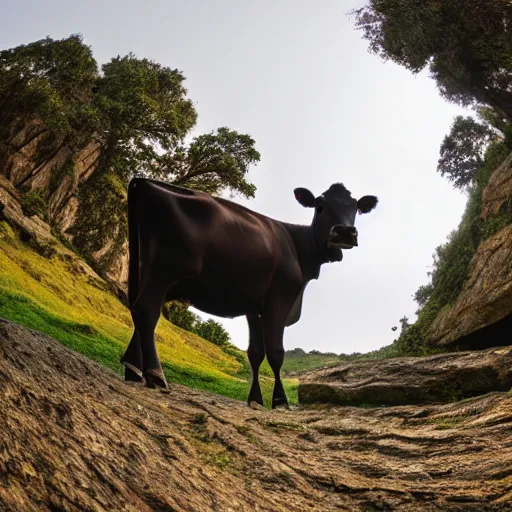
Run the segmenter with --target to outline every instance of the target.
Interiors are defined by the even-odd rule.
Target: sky
[[[427,72],[416,75],[390,62],[385,63],[367,51],[367,46],[347,12],[365,3],[361,0],[293,0],[242,2],[235,0],[144,0],[89,0],[83,3],[66,0],[2,2],[0,25],[0,48],[5,49],[47,37],[58,39],[81,32],[99,64],[130,52],[182,71],[187,79],[185,85],[199,115],[194,136],[225,126],[254,137],[262,161],[250,171],[248,179],[257,186],[256,199],[248,200],[238,197],[233,200],[265,215],[287,222],[310,224],[313,213],[297,204],[292,189],[302,186],[319,195],[335,182],[343,182],[356,198],[369,194],[379,196],[378,208],[366,215],[358,216],[359,247],[345,252],[343,262],[323,265],[318,281],[311,281],[305,291],[301,320],[285,330],[285,349],[299,348],[340,353],[365,352],[390,344],[397,335],[390,329],[405,315],[414,320],[417,306],[411,297],[419,286],[427,283],[433,251],[459,223],[467,199],[436,172],[439,147],[455,116],[469,113],[442,100]],[[219,319],[230,334],[233,343],[244,350],[248,345],[248,332],[244,316],[236,319]]]

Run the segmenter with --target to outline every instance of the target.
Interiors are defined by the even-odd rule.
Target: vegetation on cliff
[[[369,0],[366,6],[352,11],[356,27],[362,31],[371,52],[386,60],[391,60],[415,73],[427,68],[436,82],[441,95],[449,101],[474,108],[478,118],[460,116],[455,119],[450,131],[442,142],[437,170],[457,187],[467,191],[469,199],[460,226],[449,235],[446,243],[435,249],[429,283],[419,288],[414,296],[420,307],[417,320],[412,326],[405,317],[401,320],[402,330],[399,337],[393,344],[369,355],[377,357],[405,355],[423,355],[437,351],[429,343],[428,330],[440,312],[454,303],[467,279],[471,259],[482,242],[512,222],[512,210],[507,206],[497,215],[484,221],[482,217],[482,194],[493,172],[512,150],[512,34],[510,27],[512,20],[512,6],[508,0],[469,0],[461,10],[460,2],[453,0],[420,3],[414,0]]]
[[[126,226],[125,190],[129,179],[136,175],[148,176],[216,194],[229,191],[253,198],[256,187],[245,179],[250,166],[258,162],[260,158],[252,136],[222,127],[212,133],[196,136],[186,143],[185,138],[195,126],[197,113],[184,85],[185,78],[182,72],[133,55],[113,58],[99,69],[90,48],[84,44],[79,34],[61,40],[45,39],[0,52],[0,168],[7,158],[13,137],[32,123],[43,123],[36,131],[46,131],[36,150],[37,157],[41,162],[64,144],[69,150],[68,157],[52,171],[51,186],[38,191],[40,198],[39,210],[44,214],[44,203],[70,170],[78,153],[92,142],[98,150],[93,173],[80,187],[78,216],[70,232],[74,244],[100,272],[108,268],[116,257],[127,237]],[[91,260],[91,255],[108,246],[97,260]],[[21,189],[29,181],[30,175],[15,185]]]

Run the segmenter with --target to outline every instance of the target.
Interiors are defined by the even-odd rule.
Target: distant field
[[[59,252],[50,257],[44,257],[31,247],[21,242],[6,222],[0,222],[0,316],[47,334],[73,349],[95,360],[120,374],[122,370],[119,360],[132,335],[132,322],[129,312],[113,294],[106,290],[103,282],[92,278],[83,272],[76,263]],[[237,358],[225,353],[218,347],[193,334],[176,327],[161,317],[156,331],[157,347],[168,381],[207,390],[245,401],[248,393],[250,372],[244,353],[240,351]],[[262,388],[266,405],[270,404],[273,382],[271,371],[266,362],[262,365]],[[297,403],[297,379],[285,379],[285,386],[290,403]]]
[[[287,352],[283,366],[283,372],[287,373],[291,372],[311,370],[317,368],[335,365],[344,361],[337,356],[325,354],[316,354],[292,355]]]

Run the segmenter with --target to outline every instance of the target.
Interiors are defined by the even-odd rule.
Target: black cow
[[[125,367],[125,380],[145,381],[148,387],[166,387],[166,382],[155,347],[154,332],[164,302],[184,298],[199,310],[218,316],[231,318],[243,315],[247,317],[250,334],[248,356],[253,373],[248,402],[263,403],[258,377],[259,368],[266,355],[275,377],[272,407],[288,404],[280,377],[280,370],[284,359],[283,338],[284,328],[297,322],[300,318],[303,292],[309,280],[318,278],[321,264],[342,260],[342,249],[349,249],[357,245],[357,231],[354,225],[356,213],[367,213],[377,205],[377,197],[365,196],[357,201],[343,185],[338,183],[316,198],[308,189],[295,188],[295,197],[302,206],[315,209],[312,225],[294,225],[269,218],[230,201],[172,185],[147,179],[135,178],[130,183],[128,193],[129,237],[129,305],[135,328],[133,336],[121,361]]]

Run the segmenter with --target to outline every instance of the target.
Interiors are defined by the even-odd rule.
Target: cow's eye
[[[323,207],[322,205],[318,205],[316,210],[318,214],[321,214],[322,213],[324,208]]]

